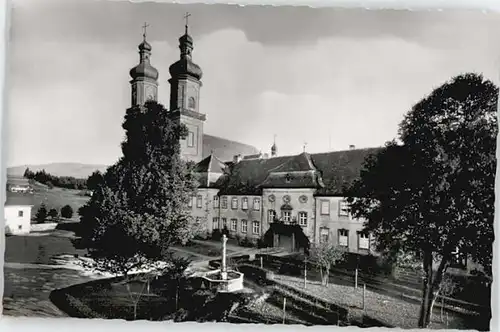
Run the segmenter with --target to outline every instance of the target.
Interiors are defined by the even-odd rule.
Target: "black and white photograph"
[[[348,327],[369,328],[491,330],[492,308],[493,256],[500,58],[500,13],[461,9],[429,10],[212,4],[86,0],[12,0],[10,11],[5,84],[4,142],[6,172],[4,214],[3,315],[14,317],[77,318],[174,323],[189,322],[245,324]]]

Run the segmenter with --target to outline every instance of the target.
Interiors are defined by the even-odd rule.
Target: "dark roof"
[[[356,149],[324,153],[314,154],[311,156],[314,164],[321,172],[324,185],[324,188],[318,190],[317,195],[326,195],[331,196],[342,195],[344,186],[352,184],[352,182],[359,178],[365,159],[370,155],[377,153],[382,148],[368,148],[364,149]]]
[[[208,179],[210,174],[225,174],[226,172],[227,165],[216,157],[215,155],[211,154],[200,162],[195,166],[195,171],[197,174],[197,179],[199,183],[201,188],[212,187],[218,187],[219,181],[211,182],[209,183]]]
[[[231,173],[226,178],[220,192],[221,195],[242,194],[260,194],[263,185],[269,187],[273,186],[282,187],[286,185],[286,177],[288,173],[291,179],[289,187],[297,187],[297,180],[301,187],[318,188],[317,195],[342,195],[343,187],[352,183],[360,174],[365,158],[369,155],[377,152],[380,148],[368,148],[329,152],[309,155],[305,154],[277,157],[266,159],[258,159],[242,160],[238,163],[230,165]]]
[[[9,191],[7,191],[5,206],[11,206],[15,205],[20,206],[33,206],[34,204],[34,196],[33,194],[25,193],[17,193]]]
[[[232,161],[234,157],[239,154],[243,156],[257,154],[259,151],[255,147],[245,144],[233,141],[210,135],[204,134],[203,137],[203,151],[202,158],[205,158],[212,154],[216,154],[217,158],[225,162]]]

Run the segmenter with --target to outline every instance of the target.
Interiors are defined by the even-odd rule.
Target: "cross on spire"
[[[306,151],[307,142],[304,142],[303,145],[303,152],[307,152]]]
[[[144,40],[146,39],[147,29],[148,26],[149,28],[149,23],[148,25],[145,21],[143,27],[142,25],[143,31],[143,36]]]
[[[185,32],[187,35],[188,31],[188,18],[192,15],[188,12],[186,12],[184,16],[185,22]]]

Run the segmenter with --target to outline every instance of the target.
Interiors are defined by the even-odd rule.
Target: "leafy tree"
[[[72,218],[74,212],[73,211],[72,207],[70,205],[66,205],[61,208],[61,212],[60,212],[62,217],[65,218],[69,219]]]
[[[33,179],[35,174],[28,168],[27,167],[24,173],[23,177],[29,179]]]
[[[44,223],[47,218],[48,214],[46,206],[42,203],[37,212],[35,216],[37,223]]]
[[[53,208],[49,210],[48,215],[50,218],[54,220],[58,218],[59,214],[57,209]]]
[[[180,157],[180,147],[179,140],[187,135],[187,128],[170,118],[166,109],[158,103],[151,101],[144,106],[131,108],[127,112],[123,126],[127,135],[122,145],[123,157],[114,165],[108,168],[87,204],[80,209],[82,227],[80,228],[81,244],[88,249],[94,268],[126,276],[129,271],[135,268],[155,267],[158,261],[165,259],[168,247],[175,243],[185,243],[192,235],[191,227],[194,223],[188,212],[187,204],[197,186],[193,172]]]
[[[312,257],[319,267],[322,281],[323,286],[328,286],[329,280],[330,269],[337,264],[345,259],[346,251],[330,242],[326,242],[320,244],[312,250]]]
[[[401,252],[420,257],[424,274],[422,298],[419,327],[427,327],[430,321],[430,314],[444,274],[452,261],[456,249],[482,265],[487,271],[491,271],[494,205],[494,184],[496,165],[497,108],[498,88],[491,82],[476,74],[465,74],[454,78],[435,90],[412,108],[401,124],[399,134],[402,145],[391,142],[378,153],[367,158],[361,177],[348,191],[350,210],[354,217],[367,219],[366,228],[376,235],[379,249],[394,254]]]
[[[101,172],[99,171],[95,171],[90,175],[86,181],[86,185],[87,189],[91,190],[95,190],[98,186],[103,180],[103,176]]]

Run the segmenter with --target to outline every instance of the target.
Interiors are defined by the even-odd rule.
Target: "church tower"
[[[181,158],[192,161],[197,163],[202,160],[203,146],[203,124],[206,118],[205,114],[200,113],[199,106],[199,102],[202,72],[201,68],[192,61],[193,41],[192,37],[188,33],[188,26],[187,19],[190,14],[186,14],[185,34],[179,38],[180,59],[170,66],[169,70],[171,77],[169,81],[171,87],[170,102],[170,111],[173,119],[182,123],[188,128],[188,136],[180,142],[181,146]]]
[[[144,30],[142,43],[138,46],[139,52],[139,64],[130,70],[130,75],[132,79],[130,82],[132,95],[131,102],[131,106],[143,105],[148,100],[157,100],[158,82],[159,73],[157,69],[150,65],[150,59],[152,48],[150,44],[146,40],[146,31],[147,23],[143,27]]]

